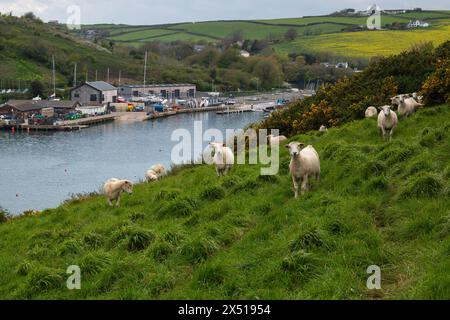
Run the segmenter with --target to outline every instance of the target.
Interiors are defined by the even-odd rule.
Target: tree
[[[37,80],[33,80],[30,85],[30,90],[33,97],[37,97],[38,96],[43,97],[44,95],[44,85],[41,81],[36,79]]]
[[[254,70],[254,74],[259,80],[259,86],[264,89],[270,89],[279,85],[284,78],[281,69],[281,67],[277,60],[271,57],[267,58],[263,57],[256,64]]]
[[[286,32],[284,36],[286,40],[291,41],[295,40],[297,38],[298,34],[297,30],[293,28],[289,28]]]

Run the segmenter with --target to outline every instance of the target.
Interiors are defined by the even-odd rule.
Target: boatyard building
[[[97,81],[93,82],[87,82],[75,88],[70,91],[71,100],[80,102],[85,105],[100,105],[109,103],[113,103],[117,102],[117,98],[118,92],[117,88],[106,82],[102,81]]]
[[[160,96],[164,98],[175,98],[179,99],[194,98],[196,93],[196,86],[192,84],[153,84],[149,85],[127,85],[119,87],[119,95],[126,98],[143,96],[148,95],[155,95]]]

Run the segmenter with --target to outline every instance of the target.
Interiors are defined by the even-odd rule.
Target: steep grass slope
[[[81,197],[35,216],[21,218],[0,225],[0,298],[129,299],[173,298],[294,299],[350,299],[399,298],[450,299],[450,183],[450,107],[444,106],[424,109],[409,119],[402,119],[392,143],[386,143],[378,136],[375,118],[354,122],[324,134],[313,132],[290,139],[313,144],[320,153],[322,161],[322,181],[312,183],[312,192],[295,201],[288,172],[289,154],[282,147],[280,175],[269,177],[259,176],[259,166],[236,166],[228,177],[218,179],[212,166],[183,167],[157,184],[143,184],[136,186],[134,193],[123,197],[122,208],[110,209],[102,196]],[[65,288],[67,266],[80,265],[82,276],[82,290],[70,291]],[[378,264],[382,273],[382,290],[372,292],[366,288],[367,267]]]

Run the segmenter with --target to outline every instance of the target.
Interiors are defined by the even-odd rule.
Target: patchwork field
[[[287,54],[291,52],[330,52],[341,56],[350,57],[369,58],[373,56],[395,54],[407,49],[413,45],[428,41],[438,44],[450,38],[450,11],[424,11],[393,15],[382,15],[382,26],[394,23],[407,23],[411,20],[418,19],[431,23],[432,27],[427,29],[399,31],[355,32],[342,32],[347,28],[357,27],[366,24],[367,17],[346,17],[326,16],[280,19],[245,21],[218,21],[152,26],[99,25],[99,29],[110,31],[109,39],[116,41],[122,45],[139,46],[150,41],[161,41],[168,42],[177,40],[211,42],[216,42],[238,31],[242,32],[244,39],[263,39],[269,37],[277,37],[282,40],[285,32],[290,28],[294,28],[298,34],[297,40],[291,41],[284,40],[274,45],[275,50],[281,54]],[[93,29],[98,26],[88,26]]]

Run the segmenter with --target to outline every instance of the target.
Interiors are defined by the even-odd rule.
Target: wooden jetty
[[[60,121],[53,125],[33,125],[27,124],[7,125],[0,128],[14,130],[39,131],[70,131],[79,130],[87,128],[91,125],[102,123],[115,120],[115,115],[108,114],[108,115],[99,116],[79,119],[74,120]]]

